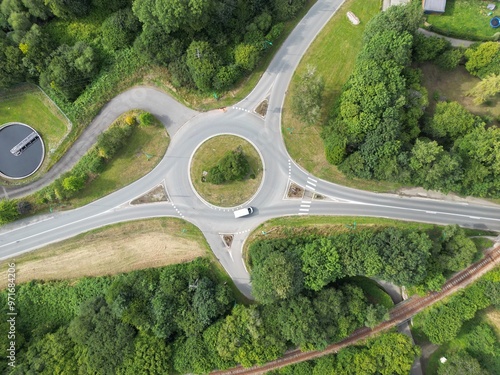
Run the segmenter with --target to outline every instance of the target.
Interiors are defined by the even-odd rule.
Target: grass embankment
[[[75,279],[87,276],[96,276],[109,275],[154,267],[161,267],[167,265],[189,261],[197,257],[204,256],[211,253],[204,237],[198,228],[184,220],[172,218],[160,218],[123,223],[104,227],[81,234],[70,239],[46,246],[38,250],[21,255],[2,264],[0,272],[0,288],[5,288],[7,280],[7,263],[12,262],[16,263],[16,283],[22,283],[32,280],[50,280]]]
[[[155,118],[154,123],[148,126],[135,125],[128,142],[126,146],[122,148],[106,166],[105,170],[95,179],[90,182],[76,197],[71,199],[69,203],[70,207],[77,207],[82,206],[111,193],[137,180],[151,171],[162,159],[167,149],[170,142],[170,138],[165,128],[161,122]],[[130,111],[119,117],[113,124],[124,121],[125,118],[130,115],[136,115],[138,111]]]
[[[211,138],[202,144],[196,151],[191,162],[190,171],[191,179],[195,189],[202,198],[214,205],[224,207],[231,207],[243,204],[251,198],[257,191],[261,183],[263,175],[263,165],[259,154],[255,148],[247,141],[240,137],[229,135],[222,135]],[[241,181],[234,181],[218,185],[202,181],[203,172],[208,171],[217,164],[224,156],[227,152],[235,150],[241,144],[243,153],[250,165],[250,170],[249,177]],[[255,178],[251,178],[254,174]]]
[[[59,110],[37,87],[28,84],[24,84],[8,90],[0,90],[0,125],[10,122],[19,122],[24,123],[34,128],[42,137],[45,147],[45,159],[41,168],[31,179],[36,178],[41,172],[45,171],[53,164],[53,160],[60,154],[59,146],[69,131],[71,126],[63,115]]]
[[[299,65],[292,79],[284,105],[282,120],[282,132],[287,149],[293,159],[308,171],[323,179],[347,186],[374,191],[395,191],[400,185],[388,182],[382,182],[354,179],[348,179],[334,166],[328,163],[325,158],[323,142],[320,136],[323,124],[326,122],[331,109],[341,93],[342,88],[352,71],[358,54],[362,46],[362,36],[366,23],[380,11],[381,4],[380,0],[347,0],[332,18],[309,48]],[[322,105],[323,111],[321,120],[315,125],[307,125],[294,116],[291,110],[292,97],[301,83],[299,79],[309,65],[314,66],[318,75],[324,77],[325,87]],[[347,11],[352,11],[361,21],[360,25],[355,26],[350,23],[346,15]]]
[[[485,7],[491,2],[486,2],[482,0],[448,0],[446,3],[445,14],[426,15],[427,22],[432,25],[428,28],[441,34],[468,40],[491,40],[494,34],[500,30],[492,28],[489,23],[492,16],[500,16],[500,12],[498,8],[493,11],[491,15],[487,15],[491,12]]]
[[[479,83],[480,79],[475,77],[468,73],[464,66],[459,66],[455,69],[451,71],[442,70],[435,65],[430,63],[425,63],[420,66],[423,74],[423,85],[428,89],[429,102],[428,113],[433,113],[437,102],[432,98],[435,96],[443,97],[450,101],[457,101],[469,111],[477,115],[484,116],[490,116],[500,120],[500,96],[496,96],[483,105],[474,105],[472,96],[467,96],[467,92]]]

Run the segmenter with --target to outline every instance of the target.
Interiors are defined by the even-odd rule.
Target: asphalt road
[[[0,227],[0,259],[8,258],[101,226],[119,222],[144,218],[169,216],[185,218],[201,229],[215,254],[241,291],[249,297],[251,292],[250,279],[242,260],[241,251],[249,232],[262,222],[274,217],[289,215],[341,215],[383,217],[443,224],[455,223],[467,227],[500,231],[500,207],[485,206],[371,193],[352,189],[330,183],[311,176],[290,160],[282,139],[280,126],[282,105],[292,74],[309,45],[343,1],[337,0],[319,0],[294,30],[280,49],[257,85],[247,98],[225,111],[216,110],[200,114],[183,106],[164,93],[151,88],[136,87],[121,94],[107,104],[64,158],[40,181],[21,189],[7,190],[5,194],[11,197],[27,194],[48,183],[60,173],[70,168],[111,122],[127,109],[140,108],[151,112],[165,124],[171,137],[171,142],[164,158],[152,172],[128,186],[86,206],[75,210],[33,217]],[[189,177],[189,165],[192,154],[204,140],[220,133],[238,135],[247,139],[257,147],[264,161],[264,177],[258,193],[246,204],[255,207],[254,215],[236,220],[231,209],[216,208],[203,202],[194,192]],[[159,184],[164,184],[171,202],[134,206],[128,203]],[[326,197],[324,200],[294,200],[284,199],[287,187],[290,180]],[[252,112],[266,97],[270,101],[265,119]],[[231,249],[225,249],[220,233],[235,233]]]

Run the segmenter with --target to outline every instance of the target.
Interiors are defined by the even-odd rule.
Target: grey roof
[[[423,5],[424,11],[440,12],[444,12],[445,10],[446,4],[446,0],[423,0]]]

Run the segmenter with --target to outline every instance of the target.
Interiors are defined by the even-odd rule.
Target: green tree
[[[78,42],[72,47],[63,44],[55,51],[49,63],[47,68],[40,76],[40,83],[42,87],[53,90],[67,100],[72,101],[76,99],[92,79],[97,71],[98,64],[96,55],[91,47],[82,42]]]
[[[2,225],[15,220],[19,217],[19,213],[18,213],[16,201],[14,200],[1,199],[0,202],[0,225]]]
[[[366,317],[365,326],[373,329],[376,326],[383,321],[388,320],[389,318],[389,314],[387,308],[386,308],[382,305],[368,305],[368,307],[366,313]]]
[[[344,275],[342,272],[342,265],[338,251],[329,239],[321,238],[305,244],[302,254],[302,270],[305,275],[305,286],[310,289],[317,291],[322,289],[327,284],[336,280]]]
[[[235,64],[246,70],[253,70],[258,62],[259,56],[259,51],[255,45],[247,44],[238,44],[235,48],[234,54],[235,60]]]
[[[176,342],[173,361],[174,361],[174,368],[178,373],[185,374],[189,373],[202,374],[208,373],[214,368],[208,351],[202,338],[198,336],[191,336],[184,339],[180,339]]]
[[[439,258],[442,265],[445,269],[452,271],[459,271],[466,267],[472,262],[477,251],[477,249],[473,241],[467,237],[464,230],[457,225],[447,226],[443,231],[443,236],[445,240],[443,244],[443,251]]]
[[[45,0],[22,0],[23,5],[27,8],[29,13],[33,16],[41,20],[46,20],[52,16],[52,13],[46,3]]]
[[[75,192],[81,190],[84,186],[86,181],[85,176],[77,175],[71,175],[63,179],[62,184],[63,188],[67,191],[71,192]]]
[[[8,41],[0,38],[0,88],[6,88],[23,81],[25,78],[25,71],[22,64],[22,59],[23,55],[20,49],[9,44]]]
[[[456,48],[445,51],[436,57],[434,61],[437,66],[444,70],[453,70],[459,65],[463,58],[464,52],[462,48]]]
[[[440,364],[437,371],[438,375],[487,375],[488,373],[486,370],[482,369],[480,364],[477,359],[471,356],[465,351],[457,351],[447,356],[447,360],[444,364]]]
[[[31,76],[38,76],[46,69],[50,59],[50,55],[54,48],[52,40],[47,33],[46,34],[39,25],[34,24],[31,28],[24,36],[19,46],[24,55],[22,61]]]
[[[256,306],[245,307],[241,305],[237,305],[229,316],[226,317],[219,331],[217,349],[220,356],[226,360],[233,360],[241,364],[245,367],[249,367],[255,364],[263,364],[282,356],[286,348],[285,343],[278,338],[267,332],[262,320],[259,310]]]
[[[101,25],[102,39],[102,43],[106,49],[113,51],[127,47],[131,45],[136,36],[137,32],[140,28],[140,23],[130,9],[121,9],[109,16]]]
[[[491,74],[482,80],[473,88],[467,92],[467,95],[473,97],[473,100],[476,105],[480,105],[486,102],[499,93],[500,93],[500,74]]]
[[[388,333],[383,335],[368,345],[370,354],[376,360],[378,372],[382,375],[390,375],[394,374],[403,375],[409,374],[411,368],[416,356],[420,354],[418,348],[413,346],[411,340],[408,336],[398,333]]]
[[[316,74],[316,68],[307,65],[305,73],[300,78],[301,83],[292,98],[292,108],[295,114],[303,121],[308,124],[313,124],[319,121],[321,113],[322,94],[324,89],[324,79]]]
[[[155,120],[155,116],[148,112],[142,112],[137,118],[139,122],[139,124],[145,126],[149,126],[153,124]]]
[[[202,91],[209,91],[212,87],[212,81],[218,69],[220,64],[218,56],[208,42],[200,41],[193,41],[187,50],[187,57],[186,62],[194,82],[198,89]]]
[[[64,19],[75,19],[87,15],[90,10],[90,6],[91,2],[90,0],[44,0],[46,5],[50,8],[51,12],[57,17]]]
[[[466,50],[465,55],[467,59],[465,66],[470,73],[481,78],[487,77],[488,75],[495,74],[500,74],[500,44],[496,42],[487,42],[479,44],[481,45]]]
[[[280,300],[290,298],[300,293],[303,287],[303,278],[300,269],[300,261],[288,253],[274,252],[267,257],[265,262],[255,263],[252,269],[251,275],[253,294],[260,303],[268,304]]]
[[[142,23],[147,24],[153,24],[162,28],[165,32],[169,33],[177,31],[183,31],[192,36],[194,32],[199,31],[206,27],[210,21],[210,11],[213,4],[211,0],[190,0],[186,1],[178,0],[144,0],[142,1],[134,0],[132,9]]]
[[[448,137],[451,139],[455,139],[468,133],[478,124],[476,117],[469,112],[457,102],[437,102],[433,118],[429,125],[429,131],[433,137],[441,138]]]
[[[47,334],[41,338],[36,338],[30,342],[25,358],[25,362],[20,366],[24,367],[21,371],[28,374],[51,375],[60,375],[72,373],[78,373],[78,365],[75,356],[75,344],[68,335],[66,327],[62,327],[55,332]]]
[[[133,349],[133,341],[135,334],[134,330],[128,325],[123,323],[114,317],[109,307],[106,303],[103,298],[96,298],[83,305],[78,316],[71,321],[68,332],[72,340],[85,348],[87,366],[89,371],[98,374],[108,374],[115,373],[117,368],[120,366],[125,358],[130,355]]]
[[[138,374],[157,375],[162,375],[171,372],[173,368],[172,361],[172,351],[171,347],[166,345],[164,340],[159,339],[153,336],[143,334],[139,334],[134,341],[134,350],[133,355],[125,359],[122,366],[118,369],[117,374],[120,375],[134,375]]]
[[[445,39],[441,37],[433,36],[427,36],[421,33],[415,33],[413,41],[413,60],[417,62],[421,62],[433,60],[443,52],[451,47],[451,43]]]
[[[235,150],[227,152],[224,156],[218,163],[218,164],[210,169],[207,176],[207,181],[214,184],[221,184],[230,181],[241,181],[246,177],[250,170],[250,165],[242,150],[241,146],[238,146]]]
[[[376,235],[375,240],[379,247],[379,251],[384,267],[380,275],[381,278],[398,284],[407,286],[416,285],[423,281],[426,275],[426,266],[433,244],[427,234],[410,231],[405,231],[394,228],[388,228]]]
[[[304,350],[319,349],[323,349],[327,344],[325,332],[321,328],[311,303],[309,299],[303,296],[297,296],[297,297],[286,300],[281,303],[277,312],[277,316],[282,336],[287,340],[291,342],[296,346],[300,346]]]
[[[281,21],[285,21],[291,19],[297,14],[299,10],[303,8],[306,2],[305,0],[271,0],[271,6],[273,13],[277,20]]]

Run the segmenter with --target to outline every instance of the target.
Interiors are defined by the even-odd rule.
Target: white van
[[[252,212],[253,214],[253,208],[251,207],[246,207],[248,208],[244,208],[234,211],[234,214],[235,218],[238,218],[246,216],[251,214]]]

